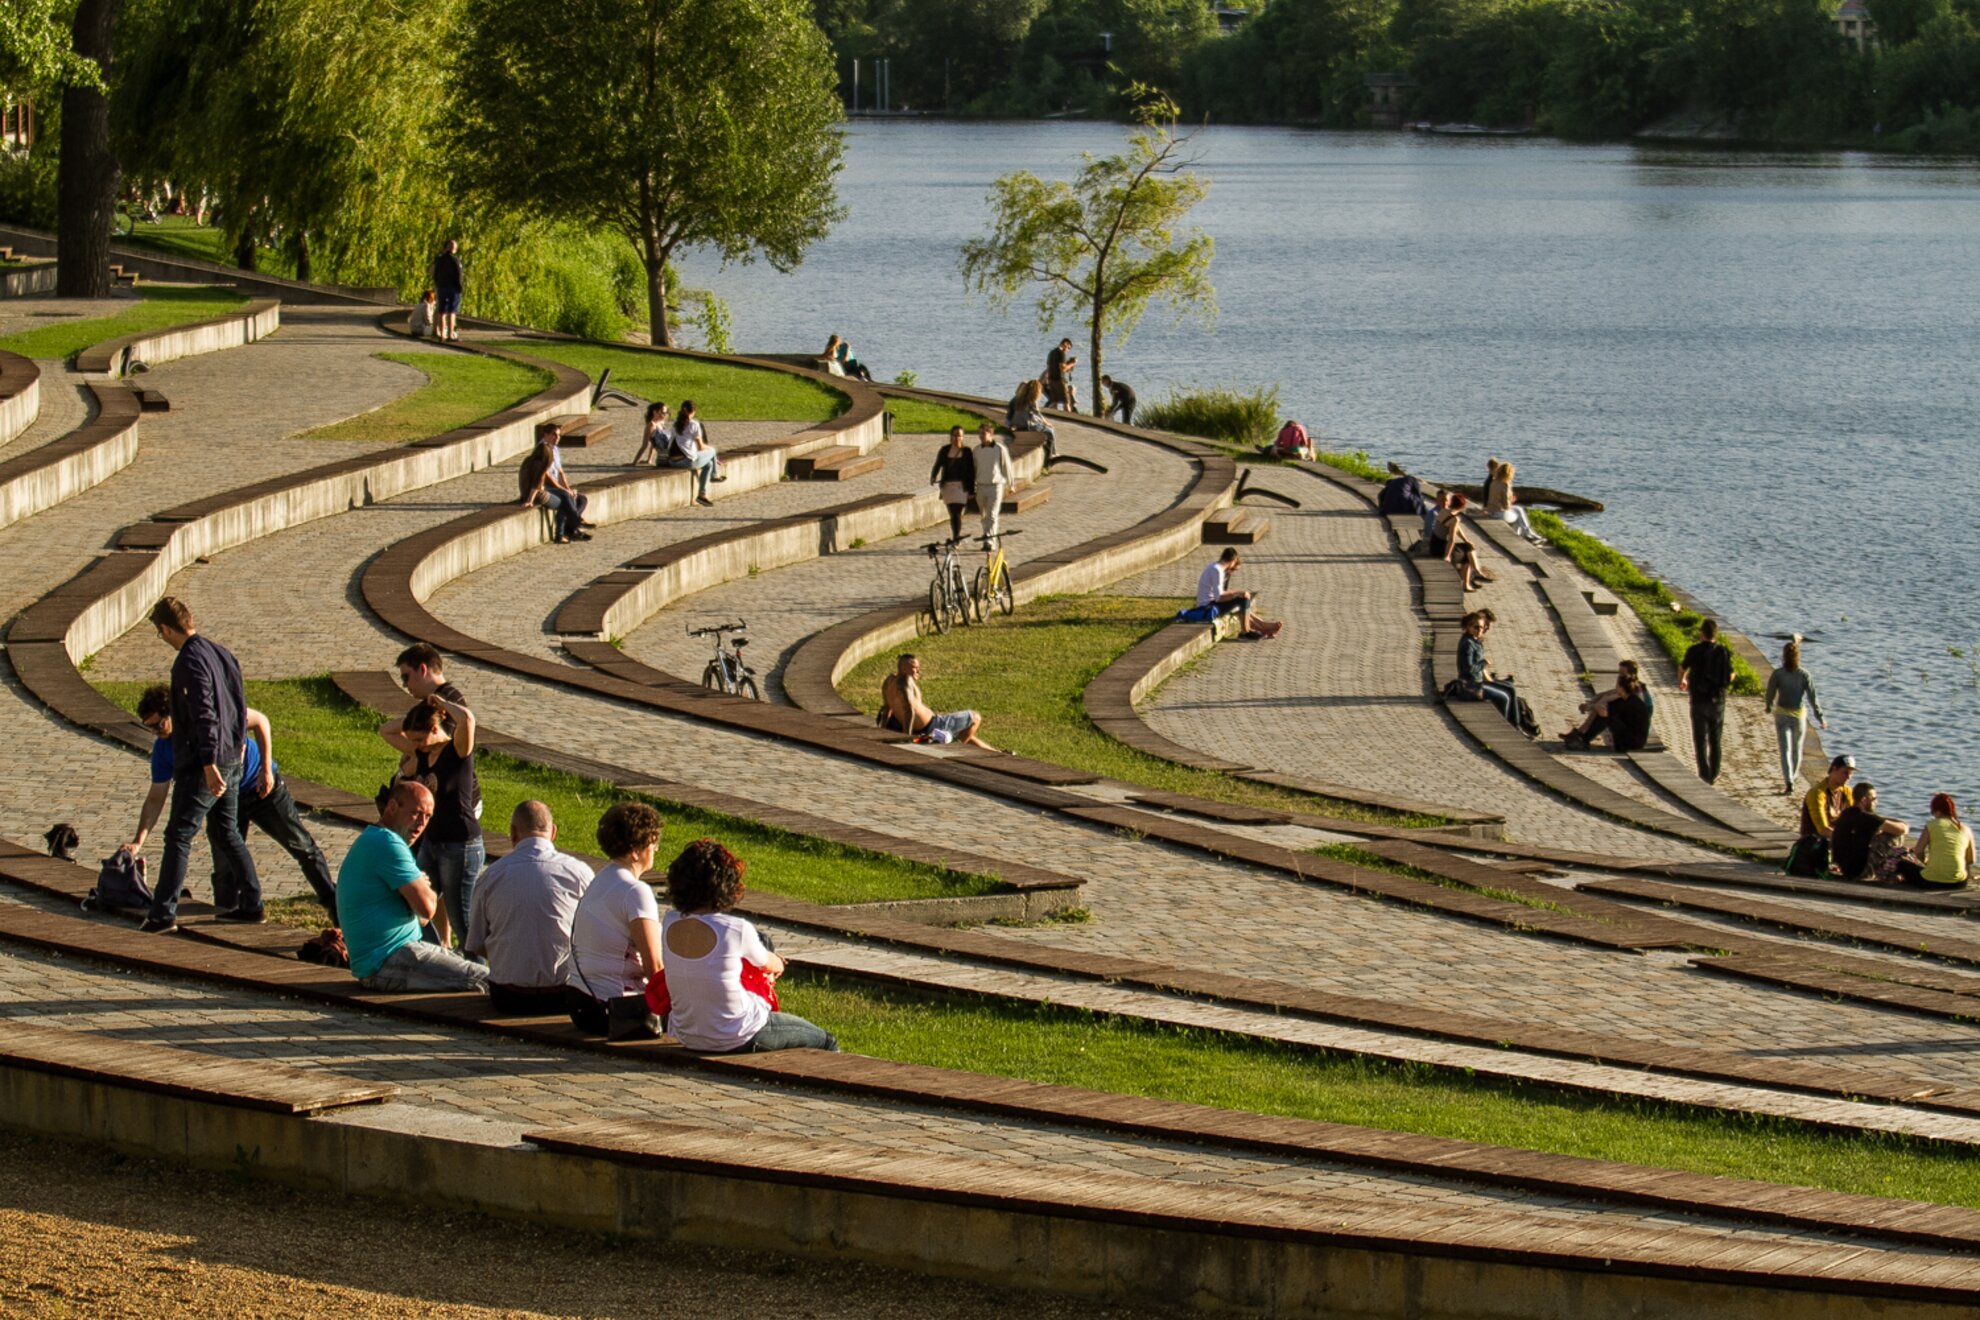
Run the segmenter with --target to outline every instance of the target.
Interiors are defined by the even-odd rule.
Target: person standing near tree
[[[1698,771],[1703,782],[1714,783],[1720,774],[1726,696],[1732,683],[1733,673],[1731,652],[1718,638],[1718,626],[1715,620],[1707,618],[1700,624],[1698,642],[1687,650],[1680,667],[1678,689],[1690,695],[1691,725]]]
[[[459,342],[456,321],[464,290],[464,278],[456,240],[448,239],[433,260],[431,281],[437,297],[434,327],[435,338],[443,341]]]
[[[1067,411],[1076,411],[1076,398],[1072,374],[1079,360],[1071,354],[1072,342],[1071,338],[1064,338],[1049,352],[1043,379],[1048,405]]]

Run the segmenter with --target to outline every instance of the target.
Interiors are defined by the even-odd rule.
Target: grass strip
[[[1460,891],[1473,893],[1542,910],[1561,912],[1566,911],[1560,904],[1517,892],[1489,886],[1472,886],[1428,870],[1397,861],[1353,844],[1333,843],[1312,848],[1315,854],[1367,869],[1375,870],[1421,881]]]
[[[1354,476],[1380,484],[1385,484],[1394,475],[1371,459],[1366,450],[1342,451],[1315,450],[1315,456],[1318,461]]]
[[[995,746],[1072,768],[1160,790],[1186,793],[1222,802],[1406,826],[1445,824],[1440,818],[1384,811],[1364,805],[1242,780],[1150,756],[1108,737],[1089,721],[1081,701],[1084,690],[1107,667],[1138,642],[1174,621],[1175,611],[1191,602],[1182,599],[1092,595],[1049,597],[1027,604],[1014,616],[919,639],[912,646],[925,665],[924,688],[938,710],[972,708],[984,714],[984,737]],[[896,662],[892,651],[859,664],[838,685],[842,696],[863,710],[878,710],[880,684]]]
[[[236,265],[233,250],[227,245],[222,230],[213,226],[200,226],[191,216],[163,216],[158,221],[139,222],[130,236],[113,236],[113,241],[134,247],[149,248],[170,256],[190,258],[227,267]],[[276,248],[260,246],[256,254],[257,273],[293,278],[295,273],[293,256]]]
[[[60,322],[0,338],[0,348],[32,358],[65,360],[81,350],[109,339],[209,320],[238,310],[249,300],[244,296],[214,287],[139,286],[135,289],[138,300],[114,315]]]
[[[1788,1119],[1732,1114],[1637,1098],[1592,1096],[1449,1069],[1341,1055],[1220,1032],[1167,1026],[1059,1006],[957,996],[935,999],[804,970],[799,963],[778,988],[785,1008],[829,1027],[849,1050],[900,1061],[1211,1106],[1853,1193],[1980,1207],[1980,1158],[1971,1150],[1885,1134],[1827,1132]]]
[[[510,345],[527,354],[559,362],[586,372],[595,381],[608,368],[612,373],[611,385],[650,401],[666,401],[675,410],[683,400],[692,399],[718,447],[723,443],[719,427],[723,420],[751,421],[766,420],[819,423],[843,414],[851,403],[846,396],[807,379],[771,369],[737,366],[705,359],[578,341],[532,339]]]
[[[885,400],[885,406],[893,415],[892,432],[897,435],[918,434],[938,434],[946,436],[953,426],[962,426],[972,437],[985,417],[944,404],[918,399],[892,397]]]
[[[299,438],[345,441],[368,441],[402,444],[438,435],[503,410],[548,387],[554,379],[548,371],[503,359],[435,350],[431,352],[380,352],[372,357],[412,367],[421,373],[426,383],[388,403],[364,413],[302,433]]]
[[[1582,570],[1624,601],[1640,618],[1674,664],[1681,664],[1705,616],[1682,605],[1662,582],[1647,575],[1632,560],[1597,537],[1569,526],[1557,513],[1532,509],[1529,514],[1533,528],[1570,558]],[[1733,653],[1734,693],[1760,696],[1765,687],[1747,660]]]
[[[968,874],[848,846],[653,797],[627,793],[610,784],[540,767],[482,748],[476,761],[484,802],[483,825],[500,831],[519,802],[533,798],[548,804],[567,848],[594,851],[597,820],[611,804],[629,800],[649,801],[667,820],[660,856],[669,861],[686,843],[701,837],[717,838],[748,863],[748,884],[761,891],[823,904],[971,896],[1004,888],[994,876]],[[286,773],[362,795],[370,795],[395,772],[397,756],[376,735],[380,715],[352,703],[326,678],[248,682],[247,697],[272,722],[277,760]],[[147,683],[107,682],[96,685],[104,696],[131,710]],[[310,915],[306,924],[320,924],[320,909],[305,903],[291,906]]]

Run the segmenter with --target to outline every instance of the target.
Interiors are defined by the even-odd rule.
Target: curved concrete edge
[[[260,272],[253,272],[151,249],[113,242],[110,247],[110,261],[128,273],[160,282],[232,286],[262,297],[275,297],[292,305],[310,303],[361,306],[391,305],[399,302],[397,292],[313,284]],[[0,244],[35,256],[53,258],[58,249],[54,233],[10,224],[0,226]]]
[[[39,296],[53,293],[57,286],[58,271],[54,262],[48,261],[0,271],[0,299]]]
[[[280,302],[275,299],[251,300],[240,312],[196,323],[109,339],[76,353],[75,370],[86,375],[106,375],[113,378],[124,376],[134,361],[154,365],[182,358],[249,344],[280,329]]]
[[[32,359],[0,349],[0,445],[5,445],[20,435],[39,417],[41,368]]]
[[[96,403],[95,416],[74,431],[0,464],[0,528],[6,527],[96,486],[132,463],[137,456],[140,408],[137,396],[124,386],[91,381],[86,384]]]

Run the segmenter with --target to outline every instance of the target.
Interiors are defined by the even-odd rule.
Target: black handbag
[[[664,1035],[664,1024],[660,1018],[649,1011],[644,993],[623,994],[607,999],[600,998],[590,987],[574,948],[575,925],[577,913],[574,909],[569,941],[572,945],[572,966],[577,972],[585,994],[603,1013],[606,1038],[611,1041],[635,1039],[654,1039]]]

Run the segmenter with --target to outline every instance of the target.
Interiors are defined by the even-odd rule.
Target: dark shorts
[[[437,292],[436,314],[457,314],[462,303],[462,292],[458,290],[442,290]]]

